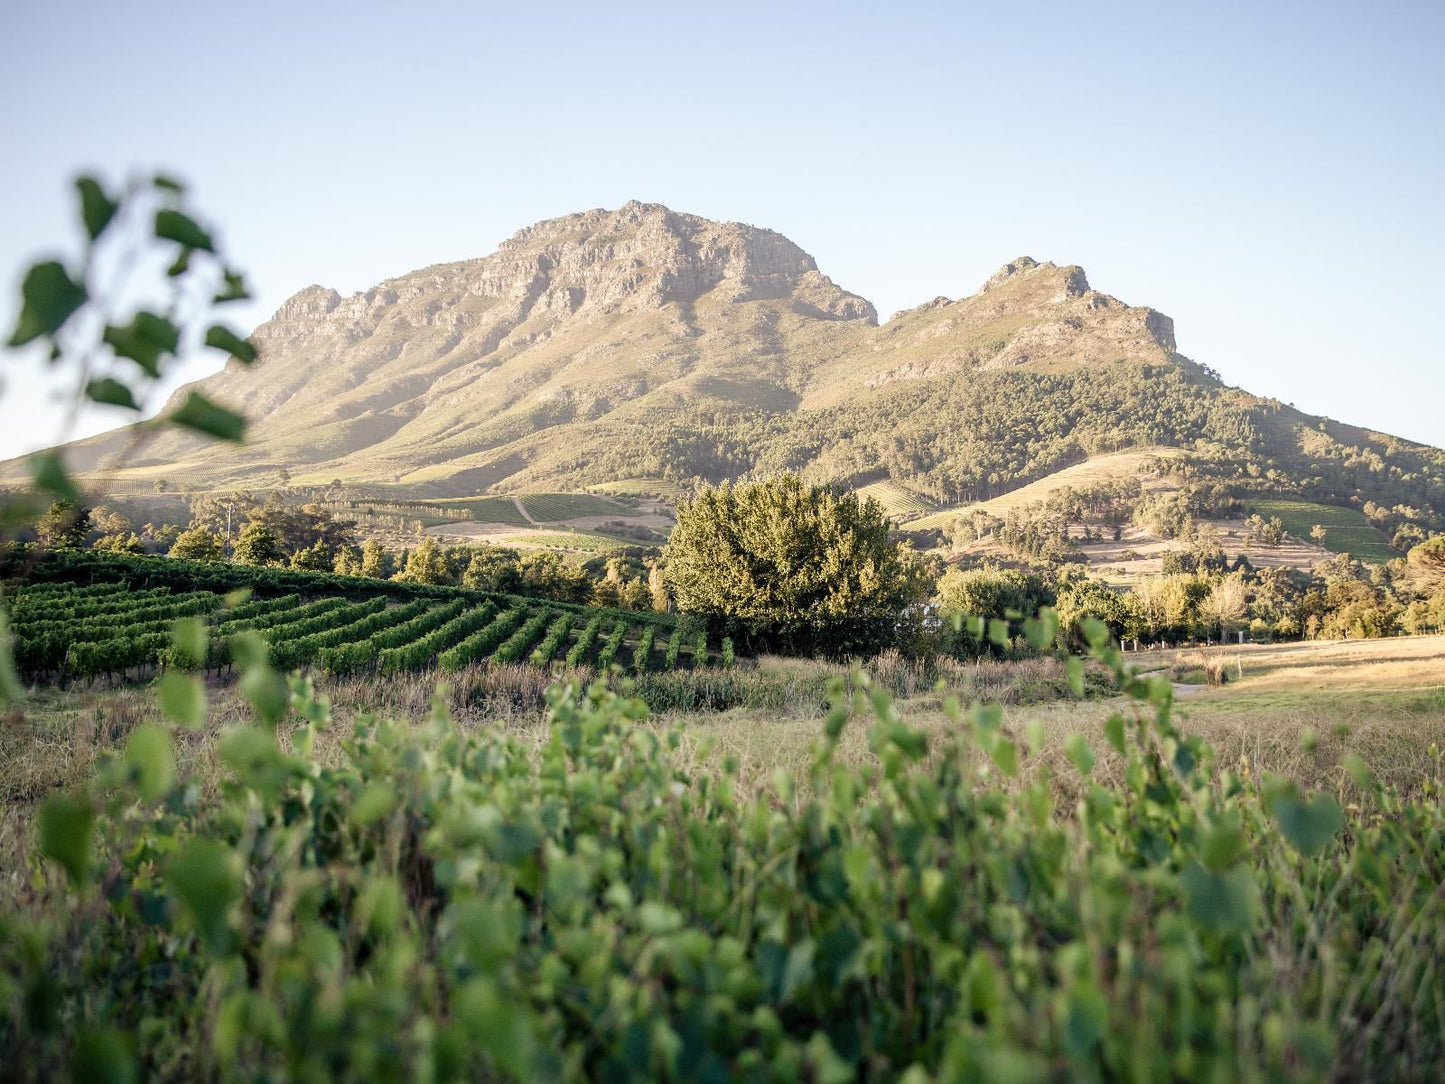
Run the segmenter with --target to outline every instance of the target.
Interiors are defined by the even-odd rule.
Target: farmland
[[[1248,502],[1251,510],[1266,518],[1279,517],[1286,531],[1299,539],[1310,539],[1313,528],[1317,525],[1324,527],[1323,547],[1333,553],[1347,553],[1358,559],[1378,563],[1400,556],[1390,545],[1388,539],[1361,513],[1354,509],[1299,500],[1252,498]]]
[[[216,671],[231,666],[233,637],[248,632],[264,643],[274,664],[286,668],[303,667],[330,674],[417,672],[433,668],[450,670],[495,659],[505,663],[527,662],[544,668],[565,657],[569,666],[607,666],[626,650],[630,668],[639,674],[662,667],[689,667],[706,662],[706,648],[661,653],[653,644],[681,640],[677,620],[663,615],[604,610],[540,600],[450,589],[352,581],[347,595],[328,593],[337,577],[271,571],[247,585],[245,574],[183,567],[190,563],[139,559],[83,562],[67,571],[89,575],[86,580],[43,581],[17,588],[9,598],[17,667],[30,680],[67,682],[139,678],[171,665],[193,665]],[[195,647],[177,646],[178,621],[187,629]],[[607,636],[596,645],[594,622],[607,621]]]
[[[856,491],[859,496],[876,500],[890,517],[900,520],[929,513],[936,508],[934,502],[900,484],[890,481],[882,481],[863,486]]]

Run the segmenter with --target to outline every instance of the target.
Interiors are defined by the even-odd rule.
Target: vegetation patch
[[[1381,563],[1400,556],[1391,546],[1389,541],[1362,513],[1355,509],[1308,501],[1250,497],[1247,502],[1251,510],[1265,518],[1278,517],[1286,531],[1300,539],[1312,541],[1334,553],[1346,553],[1359,560]],[[1315,531],[1322,526],[1322,532]]]

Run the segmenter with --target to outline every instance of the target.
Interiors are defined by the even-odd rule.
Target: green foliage
[[[91,529],[91,514],[89,509],[71,500],[64,499],[55,501],[35,525],[36,535],[41,545],[59,549],[79,549]]]
[[[573,622],[571,615],[564,614],[553,621],[542,641],[532,653],[530,659],[533,665],[544,666],[551,660],[564,642]]]
[[[579,634],[576,640],[565,657],[565,664],[569,667],[576,667],[585,662],[598,638],[603,621],[602,615],[598,614],[592,618]]]
[[[475,632],[438,655],[438,665],[444,670],[457,670],[468,664],[486,659],[494,650],[514,633],[525,617],[525,610],[519,607],[500,612],[490,607],[489,620]]]
[[[618,620],[602,643],[597,656],[596,665],[599,670],[606,670],[612,666],[620,649],[629,624],[626,620]]]
[[[647,670],[654,643],[656,630],[655,626],[646,626],[634,650],[632,669],[636,674],[642,674]]]
[[[33,265],[22,278],[20,311],[8,344],[15,347],[39,341],[49,348],[51,361],[68,360],[78,369],[80,394],[94,402],[139,412],[143,395],[177,353],[190,324],[177,323],[180,313],[191,315],[198,333],[210,309],[193,303],[197,294],[215,304],[247,298],[240,274],[229,265],[189,210],[184,187],[163,176],[134,179],[124,190],[112,192],[96,177],[84,176],[76,181],[79,217],[83,228],[83,248],[73,272],[60,260],[46,260]],[[245,428],[242,416],[193,391],[164,421],[226,440],[239,440]],[[96,285],[118,269],[151,265],[149,255],[162,255],[172,261],[159,283],[151,291],[128,282],[124,296],[108,296]],[[59,454],[52,451],[31,458],[38,489],[74,499],[75,493]],[[255,348],[218,324],[205,331],[204,342],[249,363],[256,359]],[[126,321],[118,312],[134,296],[143,296],[156,291],[169,298],[166,317],[137,307]],[[87,310],[102,314],[104,319],[82,319]]]
[[[274,532],[264,524],[252,522],[242,529],[233,550],[233,558],[238,564],[260,566],[279,561],[282,555],[279,542]]]
[[[674,731],[645,723],[646,709],[597,685],[555,688],[543,743],[497,728],[458,728],[439,711],[419,726],[362,718],[324,758],[311,749],[330,712],[307,682],[279,683],[254,643],[239,651],[263,724],[222,734],[227,780],[207,792],[167,772],[156,730],[130,743],[124,768],[90,795],[53,795],[41,808],[30,878],[40,897],[0,901],[0,1044],[25,1056],[9,1066],[18,1079],[49,1079],[68,1071],[126,1079],[1033,1079],[1427,1079],[1445,1054],[1440,885],[1445,879],[1445,825],[1437,754],[1413,798],[1384,789],[1356,759],[1344,765],[1357,791],[1350,803],[1217,769],[1210,749],[1174,726],[1168,684],[1133,674],[1091,624],[1094,663],[1111,672],[1131,706],[1110,719],[1105,753],[1077,734],[1066,743],[1078,800],[1056,809],[1049,771],[1009,735],[998,705],[945,703],[953,726],[935,748],[860,674],[853,697],[837,683],[810,762],[753,793]],[[834,755],[848,727],[866,727],[869,764],[851,768]],[[269,730],[286,712],[295,724],[285,738]]]
[[[666,647],[664,666],[666,670],[674,670],[678,666],[683,634],[683,630],[680,624],[673,630]]]
[[[807,486],[791,475],[772,481],[706,489],[678,508],[678,523],[665,550],[667,580],[680,611],[702,615],[747,637],[747,643],[798,654],[870,655],[892,642],[900,613],[923,594],[921,571],[907,552],[889,540],[887,520],[876,503]]]
[[[199,561],[218,561],[224,559],[224,542],[219,536],[202,527],[196,527],[180,532],[168,553],[169,557]]]
[[[498,647],[494,655],[495,661],[502,663],[516,662],[523,658],[546,626],[550,615],[543,609],[533,614],[504,642]]]

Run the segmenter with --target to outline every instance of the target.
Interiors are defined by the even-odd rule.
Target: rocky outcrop
[[[235,363],[203,382],[206,394],[244,407],[253,424],[245,450],[218,450],[169,433],[157,438],[143,467],[182,461],[197,474],[243,479],[251,463],[308,463],[347,477],[421,480],[504,476],[498,463],[540,472],[545,461],[607,454],[607,440],[588,436],[587,425],[663,424],[678,411],[781,411],[839,403],[901,381],[958,380],[986,369],[1085,367],[1127,360],[1168,361],[1175,353],[1170,320],[1092,290],[1082,269],[1020,257],[1003,266],[970,298],[937,297],[880,325],[872,303],[832,282],[808,253],[778,232],[736,222],[717,222],[649,203],[630,202],[614,210],[595,209],[538,222],[509,237],[488,257],[422,268],[347,297],[315,284],[287,299],[253,335],[262,359],[252,368]]]

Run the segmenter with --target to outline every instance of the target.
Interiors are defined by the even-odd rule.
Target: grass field
[[[1080,488],[1139,474],[1149,460],[1159,457],[1168,457],[1183,454],[1179,450],[1165,447],[1156,447],[1094,456],[990,500],[944,509],[909,523],[909,529],[927,530],[932,529],[946,530],[958,516],[978,509],[1002,519],[1009,510],[1046,499],[1053,491],[1066,487]]]
[[[907,517],[914,514],[931,512],[937,507],[934,502],[898,483],[890,481],[882,481],[863,486],[856,491],[860,497],[870,497],[879,503],[889,516],[897,518]]]
[[[1363,757],[1383,780],[1410,790],[1426,778],[1431,743],[1445,747],[1445,635],[1377,640],[1216,649],[1243,669],[1243,677],[1221,687],[1180,688],[1176,717],[1187,732],[1199,734],[1214,747],[1218,766],[1237,770],[1245,757],[1251,772],[1271,771],[1291,777],[1301,784],[1335,790],[1349,786],[1339,762],[1349,752]],[[714,755],[738,757],[741,781],[763,786],[777,768],[797,770],[806,765],[821,724],[819,711],[800,706],[787,712],[741,709],[687,719],[689,732],[700,743],[711,743]],[[1101,759],[1099,771],[1113,776],[1124,764],[1108,750],[1103,731],[1108,717],[1126,706],[1122,698],[1112,696],[1079,701],[1066,697],[1045,698],[1008,708],[1006,728],[1016,739],[1026,733],[1032,720],[1041,726],[1044,757],[1058,782],[1077,777],[1069,767],[1063,744],[1071,733],[1083,733]],[[896,701],[905,720],[941,739],[953,728],[938,694],[924,689]],[[872,758],[866,726],[846,731],[839,752],[852,763],[870,763]],[[978,696],[995,699],[1017,688],[1029,663],[1020,663],[1010,678],[1003,669],[977,688]],[[1174,652],[1130,659],[1145,668],[1174,661]],[[798,667],[804,663],[763,658],[759,667]],[[1303,748],[1310,733],[1317,742],[1310,751]]]
[[[1347,553],[1360,560],[1382,563],[1400,555],[1391,547],[1387,538],[1359,511],[1349,508],[1297,500],[1260,498],[1249,500],[1250,510],[1266,518],[1278,516],[1289,533],[1301,539],[1310,540],[1313,526],[1321,525],[1326,529],[1322,545],[1333,553]]]

